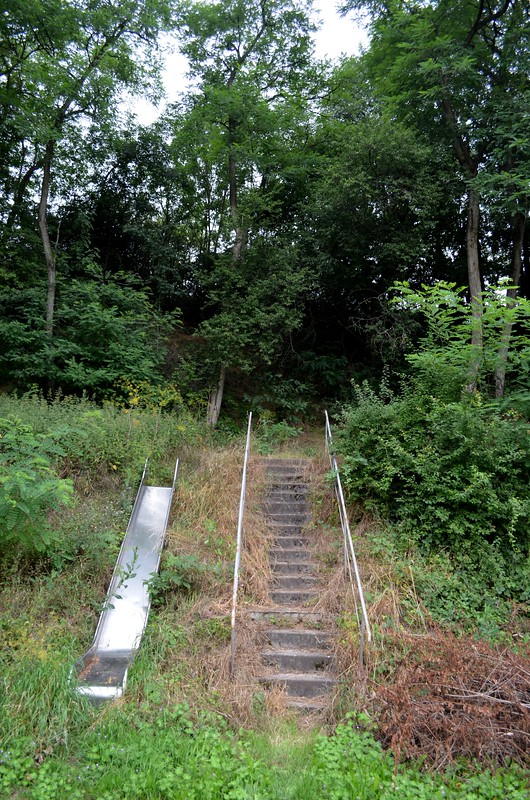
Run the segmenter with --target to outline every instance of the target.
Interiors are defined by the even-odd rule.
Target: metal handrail
[[[230,674],[233,675],[235,663],[236,620],[236,615],[237,597],[239,581],[239,574],[241,558],[241,549],[244,511],[246,491],[246,485],[247,467],[250,448],[250,442],[252,419],[252,412],[249,412],[247,434],[242,477],[237,532],[236,550],[234,570],[234,576],[231,619],[231,645]]]
[[[364,657],[364,639],[366,634],[367,641],[371,642],[371,632],[357,560],[353,543],[337,461],[333,448],[333,443],[328,413],[325,410],[325,418],[326,422],[325,435],[326,449],[330,459],[331,468],[335,477],[335,493],[337,500],[343,535],[344,559],[344,566],[345,578],[349,577],[355,608],[356,615],[360,630],[360,660],[362,665]],[[361,611],[360,620],[355,589],[356,585]]]

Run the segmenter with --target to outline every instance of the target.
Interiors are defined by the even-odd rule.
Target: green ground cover
[[[345,701],[340,716],[319,729],[310,729],[292,719],[264,714],[256,695],[253,711],[242,721],[221,691],[213,692],[198,664],[223,653],[227,645],[225,618],[207,619],[200,612],[203,594],[215,597],[218,582],[224,581],[233,554],[222,525],[209,507],[198,477],[212,472],[208,454],[226,448],[186,415],[162,414],[155,409],[98,408],[85,401],[56,402],[1,397],[0,414],[12,443],[2,448],[2,475],[21,470],[16,457],[16,439],[33,454],[42,453],[44,474],[19,479],[38,487],[39,480],[70,481],[67,502],[46,507],[39,501],[11,530],[23,529],[24,536],[2,536],[0,559],[0,797],[21,800],[211,799],[272,800],[428,798],[522,800],[528,796],[528,774],[515,764],[493,770],[482,764],[461,763],[438,775],[424,770],[420,761],[396,764],[392,753],[382,749],[373,720]],[[113,565],[128,518],[143,458],[151,453],[163,480],[177,453],[194,468],[183,472],[179,510],[186,522],[178,541],[202,536],[203,558],[210,568],[198,570],[196,556],[180,559],[181,578],[153,609],[141,651],[131,670],[126,698],[96,709],[74,694],[69,678],[70,668],[91,640]],[[188,497],[200,498],[202,521],[192,517]],[[51,534],[43,548],[31,546],[42,541],[40,522],[45,522]],[[268,427],[266,449],[274,446]],[[206,456],[203,468],[199,464],[199,450]]]

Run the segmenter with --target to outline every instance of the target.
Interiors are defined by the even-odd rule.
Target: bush
[[[290,425],[284,420],[278,421],[274,421],[273,416],[263,413],[256,428],[256,434],[258,442],[258,452],[263,455],[269,455],[275,450],[295,439],[301,433],[302,429]]]
[[[131,381],[158,381],[165,351],[163,338],[168,330],[168,323],[153,308],[146,293],[130,285],[125,280],[124,284],[99,280],[74,280],[58,287],[57,304],[53,338],[47,335],[42,311],[44,288],[40,287],[15,292],[11,291],[0,292],[0,379],[25,389],[36,383],[42,388],[57,386],[68,392],[86,392],[100,399],[111,391],[115,383],[125,376]]]
[[[151,599],[155,605],[160,605],[173,593],[190,592],[198,587],[202,576],[207,572],[212,572],[219,576],[219,570],[214,566],[203,563],[196,555],[173,555],[168,553],[163,556],[163,560],[158,573],[152,573],[148,583],[148,588]]]
[[[403,533],[430,549],[445,547],[459,553],[467,542],[478,546],[485,541],[496,545],[504,555],[528,549],[528,534],[526,522],[530,509],[527,487],[527,477],[530,460],[529,426],[523,419],[502,414],[493,406],[480,406],[472,396],[457,402],[445,402],[407,389],[399,396],[380,395],[364,385],[356,388],[356,403],[346,410],[340,444],[344,457],[342,470],[349,495],[401,525]]]
[[[42,553],[52,546],[54,537],[47,518],[49,512],[69,503],[73,492],[72,481],[59,478],[51,465],[51,459],[65,454],[49,438],[35,433],[30,425],[25,425],[17,418],[0,419],[0,522],[3,545],[19,544],[26,551],[32,553]]]
[[[452,616],[457,605],[493,629],[498,622],[493,604],[505,609],[508,600],[528,601],[529,545],[527,522],[530,512],[530,502],[527,489],[530,464],[530,425],[520,412],[521,404],[511,404],[509,398],[485,400],[493,385],[508,323],[513,325],[507,363],[512,386],[523,386],[529,371],[524,369],[529,345],[523,322],[530,318],[530,306],[522,301],[510,305],[501,291],[491,290],[484,295],[483,348],[478,355],[468,343],[471,328],[470,309],[452,285],[442,284],[415,293],[402,284],[398,302],[411,311],[426,316],[427,333],[415,352],[408,355],[412,375],[396,394],[390,390],[385,378],[378,393],[365,384],[354,386],[355,401],[344,409],[342,436],[336,437],[342,452],[344,483],[350,498],[360,501],[389,520],[404,547],[419,546],[425,555],[444,553],[451,565],[452,582],[441,587],[427,580],[428,603],[438,616]],[[475,364],[478,370],[473,373],[484,394],[469,391],[470,369]]]

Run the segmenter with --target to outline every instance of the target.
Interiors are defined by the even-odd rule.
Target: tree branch
[[[486,27],[492,22],[494,22],[501,18],[508,10],[511,4],[512,0],[504,0],[504,3],[496,13],[489,9],[489,13],[483,18],[482,17],[484,10],[484,0],[480,0],[478,13],[474,24],[466,37],[464,45],[465,47],[469,47],[477,33]]]

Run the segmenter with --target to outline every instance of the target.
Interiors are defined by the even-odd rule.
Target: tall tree
[[[53,332],[56,278],[56,256],[51,240],[47,217],[54,176],[53,169],[58,145],[71,127],[97,116],[100,121],[114,114],[118,92],[125,86],[136,87],[146,78],[152,67],[149,57],[161,27],[170,25],[170,8],[166,0],[128,0],[124,2],[101,0],[61,3],[56,0],[37,0],[37,4],[14,4],[2,21],[10,33],[3,66],[7,79],[4,85],[4,125],[9,120],[19,136],[12,143],[13,154],[9,173],[18,176],[12,183],[8,223],[15,225],[22,200],[36,180],[38,184],[38,225],[47,267],[46,331],[50,337]]]
[[[467,186],[467,254],[469,290],[474,320],[472,337],[476,358],[470,366],[469,388],[473,389],[482,343],[482,280],[480,260],[480,223],[481,211],[480,176],[498,141],[495,122],[495,110],[500,97],[507,99],[511,114],[517,114],[519,101],[517,89],[527,78],[527,59],[524,55],[526,47],[519,45],[520,37],[527,41],[530,18],[530,6],[526,0],[468,0],[464,3],[447,0],[408,3],[403,0],[348,0],[343,9],[363,8],[371,11],[373,39],[367,59],[393,102],[397,115],[408,117],[419,115],[425,128],[450,143]],[[514,236],[519,240],[520,230],[514,225]],[[490,169],[499,169],[499,164],[491,165]]]
[[[225,161],[223,170],[228,197],[228,211],[232,235],[230,249],[230,268],[234,273],[240,271],[249,239],[249,233],[260,192],[265,194],[267,183],[264,161],[269,140],[282,134],[274,125],[279,121],[278,114],[287,107],[293,109],[303,104],[314,84],[315,76],[310,35],[313,29],[309,14],[311,6],[310,0],[222,0],[209,4],[198,2],[185,3],[181,19],[182,50],[189,59],[191,76],[197,83],[196,108],[221,135]],[[216,425],[222,402],[227,364],[236,354],[224,352],[218,363],[218,377],[210,393],[207,416],[210,425]],[[229,313],[231,299],[226,294],[218,307],[218,323],[224,318],[227,327],[233,327],[233,315]],[[250,303],[242,314],[252,313]]]

